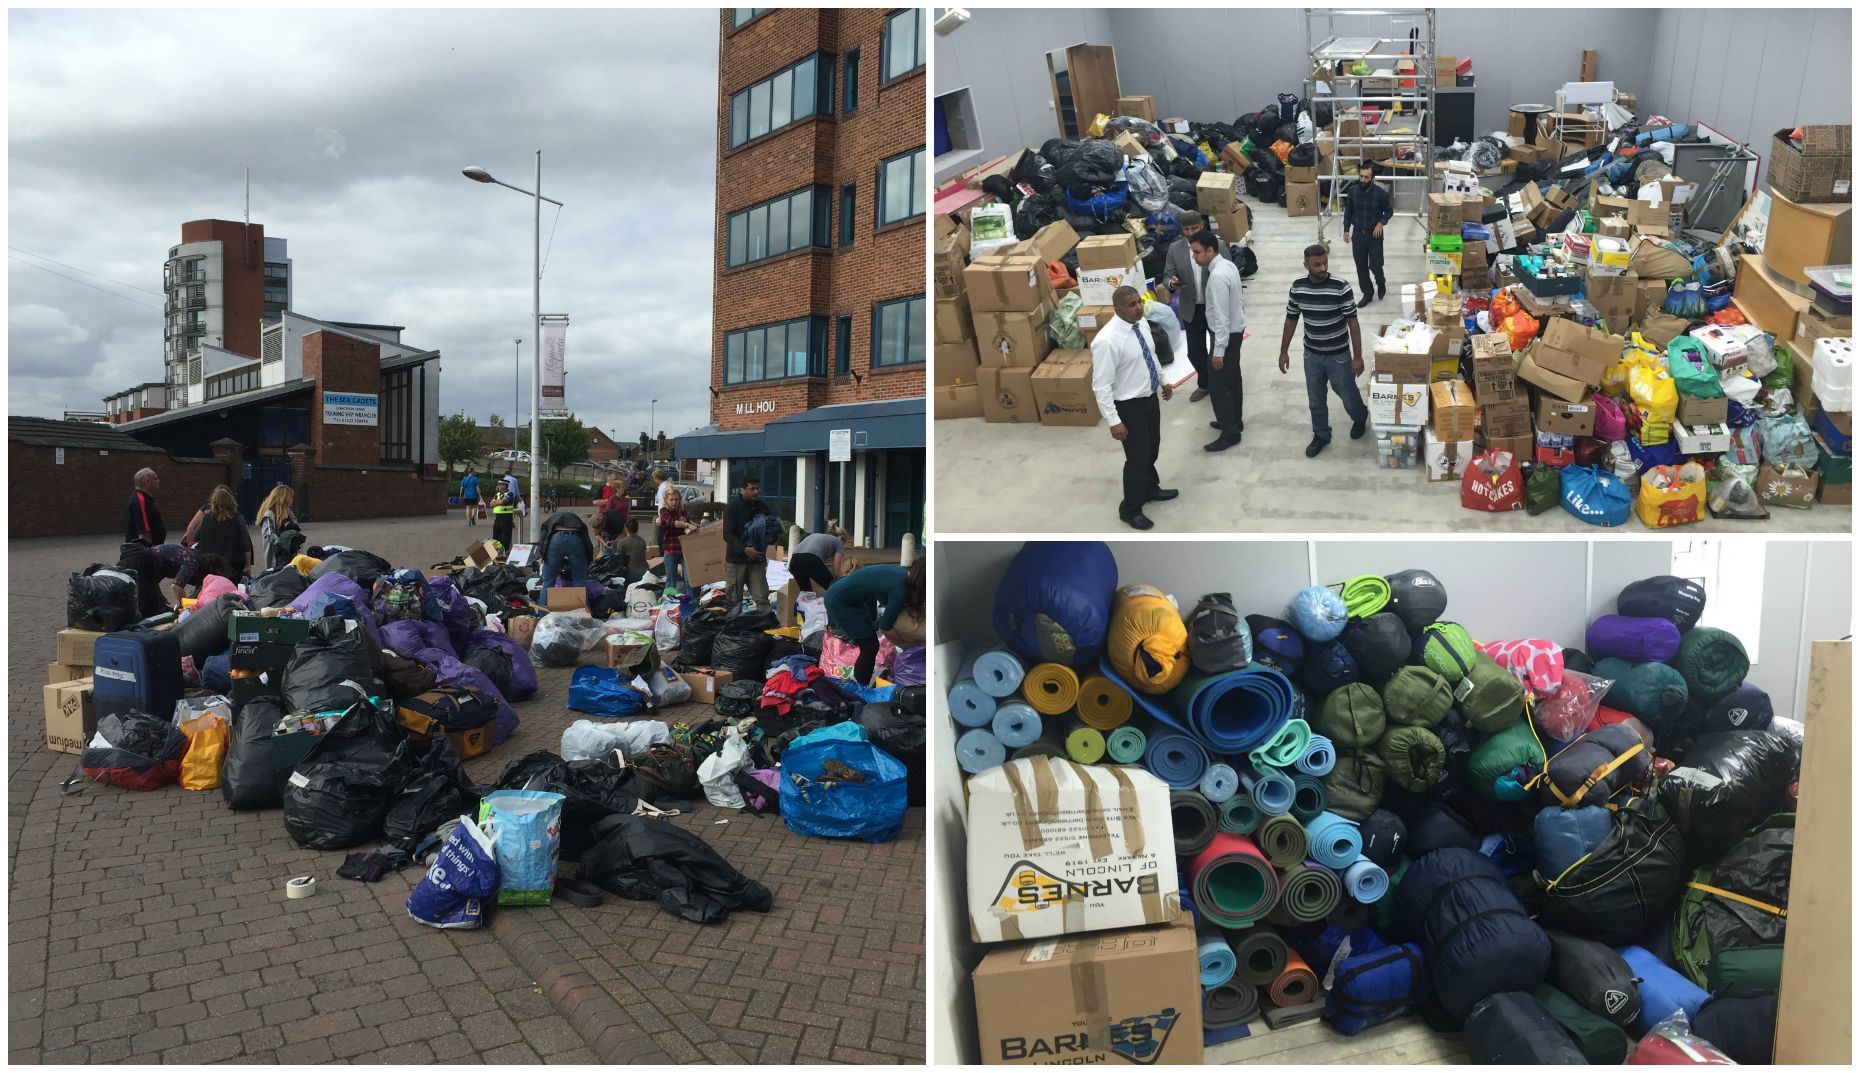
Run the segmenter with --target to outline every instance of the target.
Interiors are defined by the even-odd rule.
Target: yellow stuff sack
[[[1107,640],[1107,655],[1113,670],[1132,687],[1146,693],[1157,694],[1167,692],[1183,680],[1191,666],[1187,654],[1188,632],[1178,610],[1163,592],[1151,586],[1137,584],[1120,587],[1114,596]]]

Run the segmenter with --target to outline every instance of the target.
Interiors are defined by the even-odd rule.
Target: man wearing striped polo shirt
[[[1301,315],[1304,319],[1304,371],[1314,436],[1305,453],[1308,458],[1318,455],[1331,440],[1326,391],[1335,391],[1352,420],[1351,439],[1363,437],[1368,421],[1368,410],[1362,399],[1356,380],[1364,371],[1361,337],[1351,286],[1328,273],[1328,250],[1320,244],[1306,247],[1304,258],[1308,275],[1295,281],[1291,287],[1278,365],[1282,374],[1290,371],[1289,348]]]

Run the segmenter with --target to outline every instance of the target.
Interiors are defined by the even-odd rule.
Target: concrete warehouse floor
[[[1364,1064],[1377,1065],[1470,1064],[1461,1034],[1444,1034],[1431,1029],[1417,1016],[1411,1015],[1364,1030],[1356,1036],[1344,1036],[1323,1020],[1311,1021],[1279,1030],[1270,1029],[1261,1016],[1249,1022],[1251,1036],[1207,1048],[1203,1064],[1244,1064],[1266,1062],[1282,1065]]]
[[[1316,218],[1289,219],[1284,209],[1244,198],[1252,213],[1251,240],[1260,268],[1244,288],[1249,334],[1242,351],[1244,441],[1223,453],[1208,454],[1202,446],[1215,438],[1210,400],[1190,404],[1191,380],[1164,406],[1159,471],[1164,486],[1180,489],[1181,498],[1146,509],[1158,532],[1348,532],[1379,531],[1585,533],[1600,532],[1559,508],[1534,517],[1523,511],[1495,514],[1461,508],[1458,482],[1427,482],[1423,469],[1387,470],[1376,468],[1373,434],[1350,441],[1349,420],[1333,393],[1328,404],[1334,440],[1315,460],[1303,457],[1311,432],[1302,368],[1302,333],[1293,339],[1291,372],[1280,375],[1276,360],[1289,287],[1303,271],[1302,250],[1319,234]],[[978,418],[935,421],[935,527],[938,532],[1129,532],[1117,516],[1123,455],[1104,424],[1089,428],[987,423]],[[1396,317],[1400,284],[1424,279],[1421,221],[1399,215],[1385,228],[1385,271],[1390,295],[1361,313],[1366,368],[1373,369],[1372,338]],[[1805,511],[1773,509],[1768,523],[1706,520],[1684,528],[1686,532],[1788,533],[1851,531],[1852,509],[1819,505]],[[1331,270],[1355,286],[1355,269],[1337,220],[1325,232],[1333,251]],[[1185,353],[1163,369],[1171,383],[1193,374]],[[1628,520],[1621,532],[1648,532],[1636,518]]]

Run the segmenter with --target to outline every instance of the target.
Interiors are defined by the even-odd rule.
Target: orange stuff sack
[[[1183,681],[1190,667],[1188,655],[1188,630],[1178,610],[1162,591],[1147,585],[1136,584],[1120,587],[1114,595],[1106,644],[1107,657],[1113,670],[1131,687],[1149,694],[1165,693]]]

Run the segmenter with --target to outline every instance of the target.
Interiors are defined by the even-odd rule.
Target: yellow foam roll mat
[[[1122,679],[1138,690],[1152,694],[1166,693],[1185,678],[1190,665],[1187,653],[1188,632],[1179,612],[1163,592],[1153,587],[1139,584],[1123,586],[1114,594],[1106,646],[1107,656],[1111,669]]]
[[[1103,733],[1085,724],[1077,723],[1070,730],[1065,739],[1066,751],[1070,759],[1082,764],[1095,764],[1104,758],[1106,750],[1106,741]]]
[[[1133,708],[1133,700],[1130,694],[1101,674],[1085,678],[1081,684],[1077,701],[1078,715],[1085,724],[1106,734],[1129,721]]]
[[[1069,711],[1078,703],[1080,682],[1076,672],[1064,665],[1056,663],[1041,663],[1028,669],[1022,683],[1021,690],[1026,702],[1042,715],[1058,715]]]

